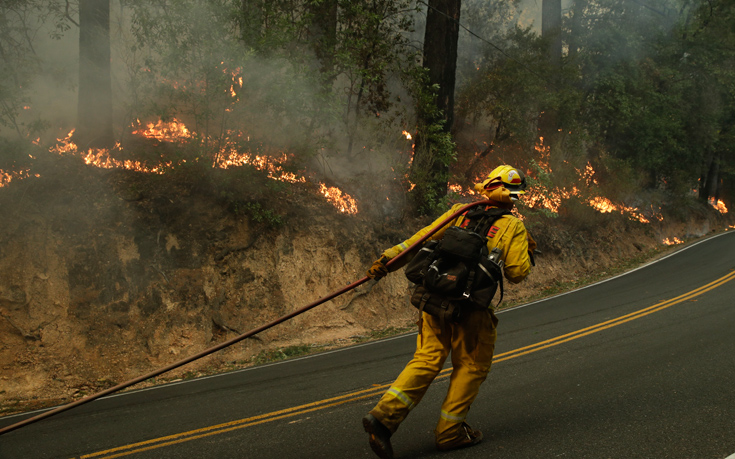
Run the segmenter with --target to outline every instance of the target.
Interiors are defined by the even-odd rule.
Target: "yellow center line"
[[[735,271],[725,276],[690,292],[684,294],[669,300],[666,300],[649,307],[598,324],[563,335],[544,341],[520,348],[501,354],[497,354],[493,360],[494,363],[524,355],[564,343],[637,319],[693,298],[709,291],[735,278]]]
[[[265,423],[288,418],[372,397],[383,392],[390,387],[389,383],[319,401],[251,417],[140,442],[80,456],[79,459],[99,458],[110,459],[129,455],[232,431]],[[710,283],[677,297],[660,302],[652,306],[582,329],[534,344],[496,355],[492,363],[509,360],[571,341],[638,319],[701,295],[735,279],[735,271]],[[453,369],[448,368],[441,371],[436,379],[447,378]]]

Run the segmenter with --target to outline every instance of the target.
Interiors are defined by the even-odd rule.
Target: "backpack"
[[[496,220],[506,214],[511,214],[508,210],[486,206],[466,212],[461,225],[449,227],[441,240],[433,240],[426,243],[406,266],[405,273],[408,279],[417,285],[411,297],[411,303],[420,310],[425,311],[441,319],[458,322],[462,306],[483,309],[490,307],[499,286],[501,293],[499,304],[503,295],[502,264],[501,253],[498,247],[489,252],[487,246],[487,237],[493,237],[498,228],[494,226]]]

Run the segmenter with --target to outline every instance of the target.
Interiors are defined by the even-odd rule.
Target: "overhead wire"
[[[509,54],[499,46],[487,39],[474,32],[463,24],[457,19],[450,16],[444,12],[429,4],[422,0],[418,0],[418,3],[422,4],[448,19],[456,23],[461,28],[474,37],[489,45],[510,60],[516,63],[522,67],[527,71],[540,79],[545,79],[525,64]]]

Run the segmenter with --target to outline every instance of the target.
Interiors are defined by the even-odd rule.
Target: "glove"
[[[375,261],[372,266],[367,272],[367,275],[369,278],[378,280],[388,274],[388,270],[385,264],[390,260],[385,256],[381,256],[381,258]]]

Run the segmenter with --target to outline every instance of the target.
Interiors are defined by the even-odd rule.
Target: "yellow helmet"
[[[520,195],[525,194],[525,189],[527,185],[525,176],[522,171],[508,165],[501,165],[489,173],[486,180],[475,185],[475,190],[479,192],[483,190],[489,190],[503,186],[510,191],[511,199],[518,200]]]

